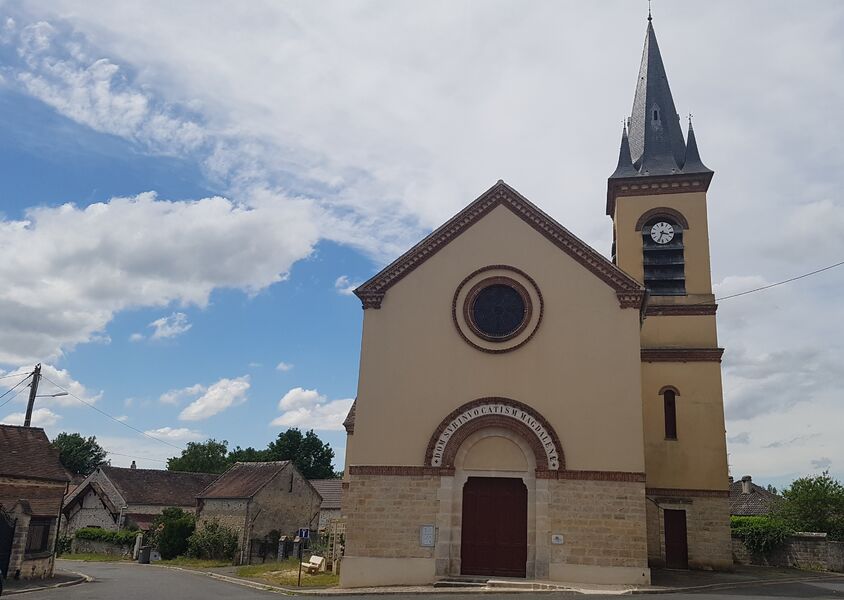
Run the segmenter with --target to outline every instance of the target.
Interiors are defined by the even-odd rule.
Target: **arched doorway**
[[[470,477],[463,488],[461,544],[461,574],[466,575],[517,577],[526,577],[528,516],[527,503],[528,499],[527,488],[521,478],[497,477]]]

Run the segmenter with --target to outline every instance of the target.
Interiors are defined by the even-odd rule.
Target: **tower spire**
[[[628,134],[626,123],[623,126],[621,142],[618,161],[616,170],[611,176],[612,178],[631,177],[638,175],[638,173],[634,166],[631,158]]]
[[[685,159],[683,169],[683,173],[699,173],[712,172],[702,162],[700,157],[692,122],[692,115],[690,114],[688,118],[688,133]]]

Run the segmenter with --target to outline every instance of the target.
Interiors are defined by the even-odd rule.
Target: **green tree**
[[[292,428],[278,435],[277,439],[269,444],[267,450],[268,460],[292,460],[297,468],[306,479],[317,479],[332,478],[336,476],[332,466],[334,453],[329,444],[324,442],[311,430],[304,434],[297,428]]]
[[[169,458],[167,462],[167,470],[174,471],[209,473],[221,473],[226,470],[229,465],[227,458],[227,440],[219,441],[213,438],[203,442],[188,442],[186,449],[182,451],[181,456]]]
[[[78,433],[70,433],[62,432],[53,440],[52,445],[59,453],[60,462],[73,474],[86,476],[106,461],[107,452],[97,443],[95,436],[85,438]]]
[[[152,523],[151,530],[153,534],[153,543],[158,549],[163,559],[168,560],[186,553],[189,545],[188,541],[195,531],[195,520],[193,515],[179,508],[170,507],[163,510],[161,514],[157,515]]]
[[[227,458],[229,464],[233,464],[236,462],[261,462],[271,460],[268,456],[268,450],[259,450],[252,447],[242,448],[238,447],[230,451]]]
[[[822,475],[797,479],[788,487],[782,491],[783,500],[777,508],[777,513],[794,529],[798,531],[818,532],[827,533],[830,539],[844,540],[844,486],[825,471]]]

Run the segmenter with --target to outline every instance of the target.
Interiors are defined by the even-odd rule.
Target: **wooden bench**
[[[314,574],[324,570],[325,566],[325,558],[317,555],[312,555],[307,562],[303,563],[305,569],[308,574]]]

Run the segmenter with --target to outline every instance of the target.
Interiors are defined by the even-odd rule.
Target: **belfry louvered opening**
[[[642,229],[643,243],[643,260],[645,285],[651,295],[686,295],[683,232],[681,225],[675,219],[665,216],[657,216],[650,219]]]

